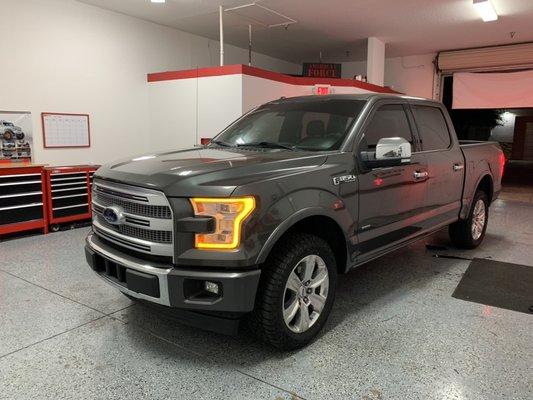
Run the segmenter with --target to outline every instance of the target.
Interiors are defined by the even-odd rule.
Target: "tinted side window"
[[[413,144],[413,139],[410,126],[406,115],[402,105],[398,104],[392,105],[385,105],[378,108],[364,133],[368,149],[375,149],[379,140],[383,138],[398,137],[402,137],[411,143],[412,151],[414,151]]]
[[[451,142],[449,131],[442,111],[438,107],[424,106],[414,106],[413,110],[416,122],[418,127],[423,150],[441,150],[446,149],[450,146]]]

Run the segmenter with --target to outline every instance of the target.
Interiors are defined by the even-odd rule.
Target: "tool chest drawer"
[[[92,177],[98,166],[69,166],[67,167],[51,167],[45,168],[46,172],[46,178],[48,189],[48,219],[53,229],[58,227],[57,224],[82,220],[91,218],[91,195]]]
[[[45,181],[44,171],[42,167],[29,164],[27,165],[13,165],[9,164],[0,166],[0,235],[28,230],[41,229],[46,233],[48,224],[47,223]]]

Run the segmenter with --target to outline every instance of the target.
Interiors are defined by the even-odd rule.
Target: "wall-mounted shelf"
[[[48,225],[46,209],[47,200],[45,178],[43,167],[29,164],[17,166],[7,165],[2,165],[0,169],[0,236],[11,233],[36,229],[42,229],[44,234],[48,232]]]

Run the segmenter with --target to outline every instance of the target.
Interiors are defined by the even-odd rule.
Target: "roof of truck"
[[[397,99],[399,98],[409,100],[424,101],[426,102],[439,103],[433,100],[419,97],[392,94],[378,93],[363,93],[359,94],[344,94],[318,95],[311,95],[294,97],[284,98],[283,97],[279,99],[271,101],[270,103],[291,102],[318,102],[332,100],[360,100],[364,101],[386,99]]]

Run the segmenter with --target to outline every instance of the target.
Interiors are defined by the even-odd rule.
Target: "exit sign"
[[[313,94],[318,95],[327,95],[332,94],[332,89],[330,85],[315,85],[313,88]]]

